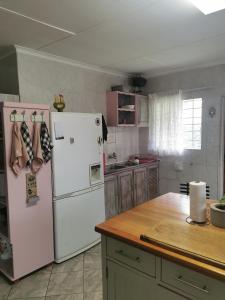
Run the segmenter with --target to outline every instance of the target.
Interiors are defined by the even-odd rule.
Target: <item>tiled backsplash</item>
[[[116,162],[120,162],[128,160],[129,156],[133,154],[139,153],[139,147],[138,128],[134,127],[125,127],[121,128],[117,127],[108,127],[108,139],[106,143],[104,145],[104,151],[106,155],[106,162],[107,164],[111,164]],[[115,159],[108,159],[109,154],[110,155],[114,153],[116,153],[117,158]]]

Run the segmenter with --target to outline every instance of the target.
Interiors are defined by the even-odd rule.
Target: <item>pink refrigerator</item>
[[[10,166],[10,158],[12,138],[12,127],[15,121],[20,123],[25,120],[32,138],[34,122],[40,122],[45,121],[48,128],[49,126],[49,106],[34,104],[14,102],[0,102],[0,200],[0,239],[1,247],[9,248],[4,252],[0,248],[0,271],[6,275],[10,280],[14,281],[38,269],[51,263],[54,259],[53,226],[52,192],[51,173],[51,161],[44,163],[38,173],[34,177],[29,167],[23,168],[18,176],[14,174]],[[29,184],[33,184],[36,189],[36,197],[28,198]]]

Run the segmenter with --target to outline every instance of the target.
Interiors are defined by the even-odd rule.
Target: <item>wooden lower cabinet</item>
[[[159,185],[158,172],[158,163],[155,163],[149,166],[138,166],[131,170],[127,171],[125,170],[118,173],[106,175],[105,178],[105,198],[106,220],[114,216],[146,201],[154,198],[158,196]]]
[[[130,209],[134,206],[133,197],[133,173],[132,171],[128,171],[126,172],[121,173],[118,175],[118,179],[119,203],[119,213]]]
[[[113,176],[107,176],[105,179],[105,209],[106,219],[108,219],[118,214],[118,191],[117,176],[115,175],[111,175]]]
[[[140,204],[143,203],[148,200],[147,181],[147,169],[145,168],[138,168],[134,170],[134,204],[135,206]]]
[[[123,264],[118,264],[108,260],[108,300],[156,300],[155,296],[157,293],[157,287],[155,279],[147,276],[138,271],[134,270],[131,268],[121,265]]]
[[[159,190],[159,171],[158,166],[154,165],[155,166],[147,167],[147,178],[148,196],[148,200],[152,199],[158,196]]]

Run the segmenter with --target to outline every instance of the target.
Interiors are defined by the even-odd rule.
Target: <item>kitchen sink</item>
[[[112,166],[109,168],[109,172],[111,170],[115,170],[124,168],[127,166],[124,164],[116,164]]]
[[[131,166],[135,166],[136,164],[132,162],[128,161],[127,162],[121,163],[116,164],[109,166],[106,173],[110,173],[115,171],[118,170]]]

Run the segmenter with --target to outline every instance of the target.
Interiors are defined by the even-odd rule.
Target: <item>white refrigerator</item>
[[[54,147],[52,163],[53,167],[54,219],[55,249],[55,261],[59,263],[68,259],[88,249],[96,244],[100,241],[100,235],[95,232],[94,228],[96,224],[104,221],[105,217],[104,192],[103,150],[102,129],[102,114],[76,113],[61,113],[53,112],[51,115],[51,130]]]

